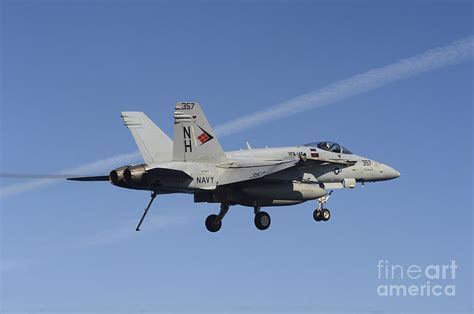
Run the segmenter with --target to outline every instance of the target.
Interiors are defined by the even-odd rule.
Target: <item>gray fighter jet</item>
[[[114,185],[122,188],[151,191],[151,198],[137,226],[138,231],[155,197],[160,194],[181,193],[194,194],[194,202],[220,203],[220,213],[209,215],[205,221],[206,228],[211,232],[219,231],[224,217],[232,205],[240,205],[254,207],[255,225],[259,230],[266,230],[271,222],[269,214],[261,209],[262,207],[295,205],[315,199],[318,203],[312,217],[317,221],[326,221],[330,219],[330,212],[325,206],[333,190],[353,188],[359,183],[383,181],[399,177],[400,173],[388,165],[356,155],[337,143],[325,141],[290,147],[266,148],[252,149],[249,144],[245,150],[224,152],[198,103],[194,102],[181,102],[176,105],[174,115],[174,139],[172,140],[142,112],[122,112],[123,121],[131,132],[146,163],[135,165],[128,165],[112,170],[108,176],[68,178],[77,181],[109,181]]]

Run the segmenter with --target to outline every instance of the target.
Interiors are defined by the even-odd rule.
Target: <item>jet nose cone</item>
[[[399,172],[393,168],[389,166],[385,165],[383,172],[384,176],[387,180],[394,179],[400,177],[400,172]]]
[[[400,177],[401,173],[400,175],[400,172],[392,168],[393,174],[392,172],[393,179]]]

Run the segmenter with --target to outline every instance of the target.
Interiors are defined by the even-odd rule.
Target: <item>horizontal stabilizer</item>
[[[67,178],[67,180],[74,181],[109,181],[109,176],[90,176],[88,177],[75,177]]]

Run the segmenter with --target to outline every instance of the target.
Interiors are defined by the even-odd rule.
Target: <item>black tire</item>
[[[259,212],[255,215],[255,217],[254,222],[257,229],[261,230],[265,230],[268,229],[271,223],[271,219],[269,214],[263,211]]]
[[[321,217],[323,221],[328,221],[330,219],[331,215],[330,211],[327,209],[323,209],[321,212]]]
[[[205,223],[207,230],[211,232],[215,232],[219,231],[222,225],[222,223],[220,220],[217,224],[216,222],[217,216],[216,214],[211,214],[206,218]]]
[[[321,211],[317,209],[315,211],[314,209],[313,216],[314,220],[319,222],[320,221],[322,220]]]

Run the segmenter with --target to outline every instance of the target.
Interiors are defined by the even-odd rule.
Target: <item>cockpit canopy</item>
[[[346,154],[354,154],[346,148],[341,145],[338,144],[338,143],[326,141],[321,141],[323,142],[316,142],[305,144],[304,146],[310,147],[314,147],[331,152],[341,154],[339,153]]]

